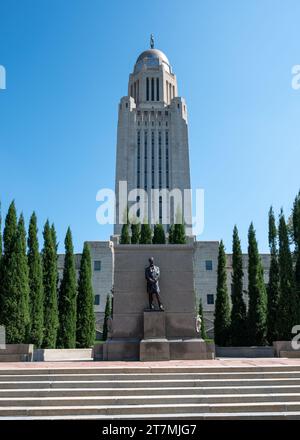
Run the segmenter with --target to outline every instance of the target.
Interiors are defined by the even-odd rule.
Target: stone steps
[[[203,395],[199,394],[189,395],[175,395],[131,396],[100,396],[57,397],[52,397],[48,396],[43,398],[37,397],[0,398],[0,408],[7,407],[24,407],[69,406],[71,407],[80,405],[84,406],[110,406],[143,405],[194,404],[219,404],[224,403],[228,404],[235,403],[253,403],[254,399],[256,404],[261,402],[266,403],[277,402],[281,403],[286,402],[290,403],[295,402],[296,404],[300,403],[300,393],[282,393],[278,394],[234,394],[212,395]]]
[[[26,397],[30,398],[59,397],[64,397],[107,396],[161,396],[166,395],[170,396],[183,395],[217,395],[240,394],[244,395],[263,394],[300,394],[300,385],[292,386],[277,385],[275,386],[248,386],[228,387],[224,386],[214,387],[177,387],[159,388],[155,387],[151,388],[80,388],[76,389],[72,388],[68,388],[20,389],[10,389],[0,390],[0,398],[22,398]]]
[[[49,381],[53,382],[58,381],[95,381],[99,382],[112,381],[158,381],[165,380],[166,374],[153,373],[129,374],[73,374],[39,374],[35,375],[31,374],[10,375],[4,374],[0,374],[0,382],[24,382],[28,381],[37,382]],[[300,371],[291,372],[287,371],[274,371],[270,372],[241,372],[207,373],[168,373],[168,380],[204,380],[251,379],[268,379],[289,378],[291,377],[300,379]]]
[[[25,381],[1,382],[0,389],[9,389],[32,388],[33,382],[36,388],[83,388],[132,388],[149,388],[158,386],[167,388],[172,387],[211,387],[215,385],[223,385],[227,387],[237,386],[256,386],[267,385],[271,386],[278,385],[300,385],[300,379],[285,378],[271,379],[261,378],[259,379],[229,379],[225,380],[218,379],[212,380],[192,379],[172,380],[168,379],[162,380],[142,380],[133,382],[129,380],[109,381],[49,381],[43,381],[37,382]]]
[[[176,366],[164,367],[158,366],[144,367],[128,366],[79,368],[37,368],[33,365],[27,368],[0,369],[0,419],[80,419],[177,419],[273,419],[291,418],[300,420],[300,365],[278,365],[235,367],[226,366],[210,367]]]
[[[156,404],[116,405],[90,405],[86,406],[82,405],[75,406],[46,406],[40,407],[30,406],[24,407],[18,406],[0,407],[0,417],[15,416],[21,416],[25,417],[30,416],[62,416],[66,414],[71,415],[120,415],[156,414],[199,413],[215,413],[254,412],[285,412],[292,411],[300,413],[300,401],[298,402],[280,402],[220,403],[207,404],[191,403]]]
[[[84,374],[92,375],[95,374],[138,374],[146,373],[150,374],[157,373],[162,373],[166,374],[175,373],[184,373],[188,374],[193,373],[215,373],[254,372],[259,372],[259,373],[276,371],[285,372],[300,372],[300,365],[265,365],[259,366],[255,365],[251,366],[239,366],[233,365],[223,366],[215,366],[216,364],[209,366],[181,366],[180,364],[175,366],[142,366],[138,367],[133,365],[129,367],[115,366],[105,367],[105,362],[103,367],[94,366],[82,367],[60,367],[59,365],[54,367],[44,367],[40,368],[33,364],[28,364],[28,367],[24,368],[18,366],[18,368],[0,368],[0,376],[5,375],[12,375],[16,376],[21,375],[47,375],[64,374],[68,375],[75,374],[79,375]]]

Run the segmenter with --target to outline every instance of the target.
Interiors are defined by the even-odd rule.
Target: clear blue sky
[[[76,252],[80,252],[84,240],[106,240],[112,232],[111,227],[97,225],[95,214],[98,205],[95,199],[96,192],[103,187],[114,187],[114,174],[118,101],[126,94],[128,78],[138,54],[149,46],[149,33],[154,32],[157,47],[166,53],[177,76],[180,95],[185,97],[188,103],[192,186],[205,189],[205,231],[198,239],[208,240],[224,239],[228,252],[231,248],[231,236],[234,223],[238,225],[245,251],[249,222],[254,221],[261,251],[267,251],[267,211],[272,203],[277,213],[282,205],[287,213],[300,186],[300,92],[291,88],[291,67],[300,63],[300,0],[196,0],[192,1],[172,0],[131,1],[69,0],[0,0],[0,62],[7,70],[7,90],[0,92],[0,194],[4,214],[10,201],[14,198],[19,212],[23,210],[27,223],[32,209],[37,211],[40,230],[47,218],[55,222],[62,251],[64,237],[68,224],[72,228]]]

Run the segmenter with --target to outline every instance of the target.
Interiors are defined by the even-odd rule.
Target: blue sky
[[[205,189],[205,228],[200,240],[217,240],[223,238],[228,252],[231,248],[231,237],[234,224],[238,225],[244,251],[247,244],[247,231],[250,221],[254,222],[261,251],[267,251],[267,214],[270,204],[278,211],[282,205],[287,214],[299,188],[300,138],[300,92],[291,88],[291,66],[300,63],[300,2],[296,0],[201,0],[187,1],[153,0],[149,2],[112,0],[108,2],[97,0],[0,0],[0,63],[7,71],[7,90],[0,90],[0,195],[4,214],[10,201],[14,198],[19,212],[23,211],[27,222],[32,211],[36,211],[41,229],[47,218],[55,222],[62,252],[66,228],[71,225],[76,252],[80,252],[84,240],[107,240],[113,228],[97,224],[95,214],[98,205],[94,196],[100,188],[114,187],[117,110],[119,99],[126,94],[128,78],[138,54],[149,46],[149,33],[154,32],[156,47],[166,53],[177,76],[180,96],[186,97],[189,114],[189,132],[192,187]]]

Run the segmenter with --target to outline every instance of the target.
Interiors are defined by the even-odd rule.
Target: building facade
[[[177,215],[184,215],[187,226],[191,224],[191,198],[184,190],[190,190],[190,177],[189,154],[187,122],[187,108],[184,98],[179,97],[176,77],[166,56],[162,51],[154,49],[152,41],[152,47],[140,54],[129,77],[128,95],[120,99],[118,119],[115,187],[116,199],[116,222],[114,230],[115,235],[121,234],[122,222],[126,222],[126,209],[132,207],[132,218],[139,218],[140,223],[145,221],[153,225],[159,222],[165,225],[165,230],[170,223],[174,223]],[[120,182],[126,182],[126,189],[121,189]],[[130,192],[129,201],[127,198]]]
[[[173,191],[178,189],[182,192],[190,187],[190,174],[187,117],[187,107],[184,99],[178,96],[177,79],[165,54],[159,50],[153,48],[153,40],[150,49],[145,51],[138,57],[133,70],[129,77],[128,94],[120,100],[119,106],[116,163],[116,223],[111,241],[100,241],[88,242],[91,250],[97,329],[101,332],[107,295],[113,290],[113,244],[118,241],[122,226],[118,219],[126,219],[128,193],[133,190],[143,190],[149,194],[153,189]],[[218,241],[196,241],[193,236],[189,238],[194,244],[194,286],[197,299],[202,301],[205,322],[208,335],[213,337],[213,326],[216,290],[217,285]],[[143,194],[135,191],[131,199],[131,203],[146,203],[146,220],[153,224],[152,214],[158,214],[158,220],[161,224],[164,208],[171,213],[171,223],[175,221],[176,209],[173,196],[164,199],[164,193],[158,198],[156,207],[152,198],[142,201]],[[244,282],[245,302],[248,303],[247,293],[248,283],[247,267],[248,263],[247,255],[243,255]],[[227,278],[229,296],[231,291],[232,256],[227,254]],[[266,283],[267,283],[270,263],[270,255],[261,255]],[[58,263],[61,278],[63,270],[64,256],[60,255]],[[120,194],[120,182],[126,182],[126,194]],[[191,212],[184,212],[186,223],[191,225]],[[79,271],[81,255],[76,255],[76,270]]]

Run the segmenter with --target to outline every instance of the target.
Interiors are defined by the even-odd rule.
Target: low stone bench
[[[93,348],[82,349],[78,348],[79,349],[38,349],[34,350],[34,354],[33,359],[35,361],[58,361],[56,362],[63,361],[93,361]]]
[[[276,341],[272,343],[274,344],[273,345],[276,357],[296,358],[300,358],[300,349],[298,350],[293,349],[292,344],[291,346],[291,341]]]
[[[255,346],[251,347],[216,347],[216,357],[242,358],[263,358],[274,357],[275,353],[273,347],[265,346]]]
[[[29,362],[33,360],[33,344],[6,344],[4,349],[0,349],[0,362]]]

